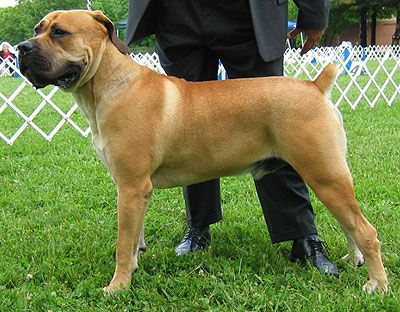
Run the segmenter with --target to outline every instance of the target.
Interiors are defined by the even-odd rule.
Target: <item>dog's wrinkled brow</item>
[[[58,23],[54,23],[49,27],[53,30],[57,28],[63,29],[65,28]]]
[[[43,20],[39,22],[34,28],[35,34],[36,34],[40,33],[43,28],[47,28],[46,27],[49,23],[49,21],[45,20]]]

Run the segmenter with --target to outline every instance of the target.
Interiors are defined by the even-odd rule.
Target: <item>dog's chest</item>
[[[83,99],[79,98],[77,100],[78,105],[81,110],[86,116],[88,120],[92,134],[92,142],[96,152],[107,169],[109,169],[108,164],[108,163],[105,151],[105,145],[99,134],[98,123],[97,117],[96,110],[90,108],[94,106],[95,105],[88,105]],[[86,103],[87,104],[82,104],[82,103]]]
[[[108,162],[106,156],[105,150],[105,146],[102,141],[100,136],[98,133],[94,133],[96,134],[93,134],[93,138],[92,142],[94,146],[96,152],[102,161],[104,165],[108,168]]]

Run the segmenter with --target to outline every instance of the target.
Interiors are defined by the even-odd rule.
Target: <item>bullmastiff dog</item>
[[[363,287],[368,293],[377,290],[384,292],[388,289],[388,281],[382,262],[377,232],[362,214],[355,198],[352,179],[346,160],[346,138],[340,117],[327,98],[338,71],[334,65],[328,65],[314,82],[284,77],[227,80],[195,83],[157,73],[134,62],[128,54],[128,48],[116,35],[112,22],[99,11],[72,10],[51,12],[35,26],[34,37],[19,44],[20,66],[22,72],[36,88],[41,88],[51,84],[71,93],[89,121],[95,149],[113,178],[118,189],[118,235],[116,247],[116,267],[114,276],[104,291],[111,292],[125,288],[130,284],[133,271],[137,268],[138,247],[143,247],[142,232],[146,207],[154,188],[168,188],[196,183],[219,177],[241,174],[249,172],[257,179],[271,171],[288,163],[293,166],[338,221],[348,239],[349,253],[346,257],[359,266],[366,260],[370,280]]]

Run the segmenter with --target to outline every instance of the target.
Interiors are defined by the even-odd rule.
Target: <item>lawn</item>
[[[382,254],[391,284],[391,291],[385,296],[364,294],[361,289],[367,278],[366,267],[356,269],[339,260],[346,252],[346,243],[337,223],[317,199],[312,195],[317,225],[322,239],[326,241],[330,257],[340,268],[340,279],[327,277],[310,268],[288,262],[291,243],[271,245],[251,178],[247,176],[224,178],[222,182],[222,195],[224,220],[212,227],[212,247],[206,251],[182,257],[175,257],[174,248],[185,231],[185,213],[181,189],[156,190],[148,209],[145,229],[148,251],[140,256],[139,269],[134,275],[133,283],[129,291],[116,297],[104,297],[102,289],[112,277],[115,263],[114,255],[117,230],[116,191],[111,179],[95,154],[89,139],[83,138],[68,124],[49,143],[29,127],[11,147],[0,140],[0,311],[400,311],[400,225],[400,108],[399,101],[390,108],[381,101],[372,109],[363,102],[353,111],[346,104],[339,107],[343,114],[348,137],[348,156],[355,183],[357,197],[365,215],[377,228],[382,245]],[[8,135],[12,134],[21,122],[9,108],[0,115],[0,131]],[[35,122],[42,125],[48,133],[55,124],[53,111],[47,107]],[[26,104],[34,97],[27,89],[16,101],[21,110],[28,114],[34,105]],[[0,91],[9,96],[18,80],[4,77],[0,82]],[[57,93],[58,101],[66,108],[72,101],[69,95]],[[84,128],[85,120],[77,113],[74,120]]]

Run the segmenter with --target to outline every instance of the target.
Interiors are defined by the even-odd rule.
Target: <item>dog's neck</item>
[[[98,52],[102,54],[96,72],[90,80],[79,87],[72,93],[78,105],[89,120],[90,127],[93,134],[97,133],[97,115],[103,111],[106,106],[122,92],[130,86],[134,78],[140,71],[141,66],[136,63],[132,60],[127,61],[123,59],[130,58],[129,55],[121,54],[111,41],[107,40],[103,51]]]

